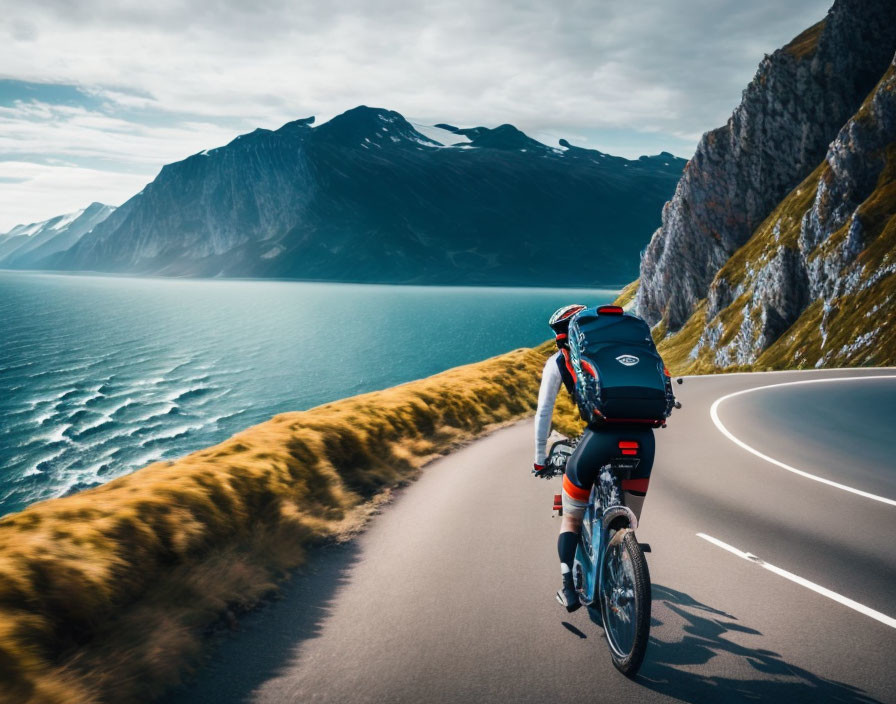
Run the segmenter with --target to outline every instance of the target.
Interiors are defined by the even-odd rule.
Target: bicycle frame
[[[591,493],[588,506],[583,517],[581,533],[573,568],[573,577],[582,602],[586,606],[592,604],[600,593],[604,557],[610,541],[620,541],[626,532],[636,530],[638,521],[634,513],[622,503],[621,475],[626,475],[631,468],[630,461],[620,459],[612,461],[602,467]]]
[[[635,677],[643,661],[649,637],[650,621],[650,577],[643,550],[633,533],[638,525],[637,517],[623,502],[622,484],[640,464],[640,458],[632,456],[632,447],[621,441],[619,445],[622,456],[613,457],[600,468],[585,510],[573,565],[573,578],[579,601],[586,606],[599,606],[602,624],[614,666],[628,677]],[[578,443],[578,439],[554,443],[545,464],[557,474],[561,473]]]

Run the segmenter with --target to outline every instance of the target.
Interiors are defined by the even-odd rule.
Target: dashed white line
[[[806,384],[877,379],[895,379],[896,375],[875,375],[871,376],[840,377],[779,383],[741,390],[724,396],[716,400],[712,405],[710,411],[710,416],[717,429],[737,445],[758,457],[781,468],[798,475],[860,496],[890,505],[896,506],[896,500],[891,499],[854,488],[810,473],[796,468],[766,455],[745,443],[733,435],[724,425],[718,417],[718,406],[726,400],[740,395],[777,387]]]
[[[877,611],[835,592],[796,575],[766,562],[751,553],[742,551],[718,539],[703,533],[696,533],[697,536],[741,558],[752,562],[776,574],[874,619],[892,628],[896,628],[896,619]]]

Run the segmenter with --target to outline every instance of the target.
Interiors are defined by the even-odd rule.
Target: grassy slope
[[[535,349],[523,349],[409,384],[324,405],[307,411],[281,414],[222,443],[172,462],[157,463],[95,489],[38,504],[0,520],[0,701],[71,703],[142,700],[154,696],[177,678],[200,650],[202,629],[226,614],[256,604],[292,568],[300,564],[309,546],[352,534],[391,489],[411,479],[423,464],[490,428],[529,415],[535,406],[542,365],[553,348],[547,343]],[[558,427],[574,433],[576,422],[572,406],[565,400],[556,418]]]
[[[896,366],[896,273],[890,272],[861,292],[835,299],[824,321],[828,336],[823,342],[819,333],[824,313],[821,300],[813,302],[792,327],[776,340],[757,360],[757,368],[774,369],[809,364],[825,355],[825,366]],[[865,267],[860,279],[865,283],[877,272],[896,266],[896,144],[891,144],[887,151],[887,165],[879,176],[876,188],[857,210],[865,231],[868,244],[858,258],[857,265]],[[826,246],[836,245],[840,232],[833,234]],[[866,334],[874,330],[880,331],[872,341]]]
[[[621,306],[627,310],[631,308],[638,290],[641,279],[637,279],[624,287],[617,298],[614,302],[615,305]]]
[[[814,367],[818,364],[829,367],[867,365],[884,366],[896,364],[896,274],[892,270],[896,264],[896,144],[890,144],[886,153],[886,164],[873,191],[857,210],[865,232],[865,247],[847,273],[855,267],[864,267],[860,279],[865,283],[878,272],[890,271],[863,291],[834,300],[825,316],[821,300],[812,301],[790,328],[761,353],[754,365],[719,368],[711,359],[716,347],[729,343],[736,335],[751,301],[749,273],[760,270],[781,246],[796,249],[801,219],[812,204],[819,181],[830,177],[830,168],[825,161],[785,198],[757,229],[749,241],[732,256],[715,277],[727,281],[732,289],[744,285],[744,292],[712,320],[706,320],[706,302],[701,300],[685,327],[667,338],[663,330],[655,330],[661,354],[673,373],[708,373],[717,371],[756,370]],[[710,325],[721,325],[720,341],[714,348],[704,347],[694,356],[693,351],[702,333]],[[811,256],[817,256],[842,244],[847,231],[844,227],[827,239]],[[866,119],[867,101],[855,119]],[[826,339],[821,333],[823,317]],[[868,333],[878,331],[873,339]]]
[[[815,53],[821,35],[825,25],[826,20],[822,20],[805,30],[784,47],[783,50],[798,59],[804,59],[811,58]]]

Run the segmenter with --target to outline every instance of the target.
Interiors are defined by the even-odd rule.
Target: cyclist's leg
[[[618,454],[618,450],[613,429],[608,430],[602,427],[586,428],[579,444],[567,464],[564,479],[564,499],[568,490],[570,497],[580,501],[584,509],[587,504],[591,490],[600,469],[612,457]]]
[[[593,461],[593,447],[596,441],[594,431],[586,429],[574,452],[568,460],[563,479],[562,497],[563,515],[558,542],[558,551],[561,563],[561,570],[565,574],[571,571],[583,517],[590,495],[595,473],[591,473],[589,482],[589,473],[582,469]]]
[[[612,458],[620,455],[619,441],[638,441],[638,452],[639,464],[628,479],[622,481],[623,503],[633,511],[640,521],[641,511],[646,494],[655,454],[655,442],[652,428],[640,426],[615,426],[607,425],[586,430],[582,440],[568,462],[564,479],[564,502],[567,497],[566,486],[570,487],[569,494],[573,497],[578,497],[582,507],[586,506],[594,482],[600,469]]]
[[[573,586],[572,571],[583,516],[589,500],[591,489],[601,468],[612,458],[620,454],[619,441],[634,440],[639,443],[639,465],[630,478],[622,481],[623,501],[639,519],[654,458],[654,441],[652,429],[640,427],[624,428],[605,426],[593,429],[587,428],[573,455],[569,458],[563,480],[562,502],[563,506],[563,519],[558,540],[558,550],[563,578],[563,587],[557,595],[558,600],[571,611],[580,606]]]
[[[568,461],[566,472],[563,478],[562,498],[563,514],[558,542],[558,552],[561,564],[562,585],[561,590],[557,592],[557,600],[569,611],[574,611],[581,606],[574,584],[572,570],[584,513],[590,496],[590,486],[584,487],[571,480],[570,467],[581,461],[581,457],[588,454],[587,450],[593,434],[587,428],[575,451]]]
[[[642,510],[648,488],[655,452],[655,441],[652,428],[637,428],[632,430],[620,431],[618,435],[618,440],[633,440],[639,442],[638,455],[640,461],[638,466],[631,474],[629,478],[621,482],[623,493],[623,503],[631,509],[640,522]]]

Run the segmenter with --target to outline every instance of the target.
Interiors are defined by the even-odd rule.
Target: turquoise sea
[[[305,409],[336,399],[409,381],[523,346],[535,345],[551,336],[546,320],[557,307],[570,302],[593,304],[611,301],[616,291],[512,288],[416,287],[264,281],[174,280],[0,272],[0,514],[18,510],[37,500],[68,494],[109,480],[160,459],[170,459],[220,441],[279,412]]]

